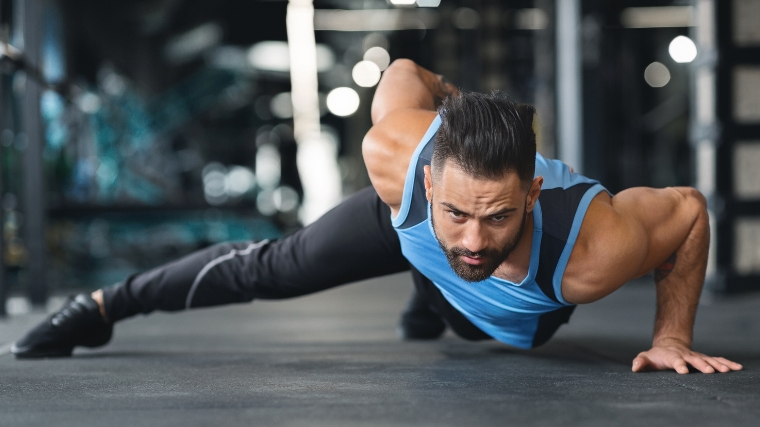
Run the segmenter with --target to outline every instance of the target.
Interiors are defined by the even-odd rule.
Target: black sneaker
[[[401,338],[407,340],[431,340],[440,338],[446,329],[446,325],[438,313],[433,311],[425,299],[420,296],[417,292],[414,292],[406,310],[402,314],[398,332]]]
[[[13,344],[10,351],[18,358],[66,357],[71,355],[75,346],[95,347],[104,345],[109,341],[112,335],[113,325],[105,321],[100,313],[98,303],[93,300],[89,294],[82,293],[68,298],[62,307]]]

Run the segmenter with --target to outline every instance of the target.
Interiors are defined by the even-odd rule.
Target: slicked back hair
[[[489,94],[461,92],[457,95],[447,97],[443,102],[439,111],[442,121],[436,136],[432,159],[432,171],[436,180],[439,176],[447,160],[452,160],[455,165],[474,178],[496,180],[502,178],[506,172],[516,172],[525,190],[529,188],[534,176],[535,168],[536,140],[533,124],[535,108],[529,105],[516,103],[504,92],[494,91]]]

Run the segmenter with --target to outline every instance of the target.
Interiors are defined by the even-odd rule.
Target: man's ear
[[[426,197],[429,203],[432,203],[432,179],[431,166],[427,165],[423,167],[424,173],[424,182],[426,193]]]
[[[538,176],[532,181],[531,186],[528,193],[526,201],[526,208],[527,212],[532,212],[534,208],[540,194],[542,185],[544,180],[542,176]]]

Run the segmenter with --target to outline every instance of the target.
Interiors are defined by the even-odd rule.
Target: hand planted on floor
[[[632,371],[636,372],[673,369],[680,374],[685,374],[689,373],[688,364],[703,373],[709,374],[717,371],[723,373],[743,369],[742,365],[721,357],[713,357],[693,351],[685,344],[675,341],[671,341],[652,346],[650,350],[641,353],[633,360]]]

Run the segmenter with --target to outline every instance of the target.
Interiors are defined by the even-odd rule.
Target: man
[[[417,296],[403,322],[410,336],[437,337],[446,325],[465,339],[495,339],[525,349],[544,344],[570,315],[576,304],[593,302],[613,292],[629,280],[655,270],[657,291],[657,314],[652,348],[634,358],[632,370],[671,369],[687,374],[689,365],[705,373],[742,369],[740,365],[721,357],[710,357],[690,350],[693,322],[705,272],[709,234],[704,198],[692,188],[629,189],[613,197],[595,181],[571,172],[566,165],[536,155],[532,107],[515,104],[504,95],[461,93],[436,75],[407,60],[398,60],[385,72],[372,105],[373,125],[362,146],[373,187],[357,193],[313,224],[274,242],[217,245],[89,295],[80,294],[17,342],[12,350],[17,357],[69,356],[76,345],[99,346],[110,340],[113,322],[157,309],[176,310],[269,298],[293,297],[376,276],[406,270],[411,262]]]

